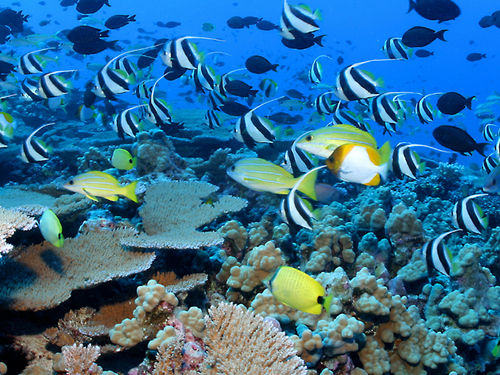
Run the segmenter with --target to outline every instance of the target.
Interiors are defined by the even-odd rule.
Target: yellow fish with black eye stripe
[[[321,314],[323,306],[328,313],[329,313],[333,295],[325,297],[325,290],[321,284],[313,278],[305,273],[292,267],[283,266],[263,281],[276,299],[280,302],[286,305],[307,313],[316,314]]]

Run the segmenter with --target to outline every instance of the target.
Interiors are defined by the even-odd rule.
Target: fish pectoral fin
[[[94,196],[90,194],[84,189],[81,189],[85,192],[85,196],[90,199],[96,201],[98,201],[98,199]]]

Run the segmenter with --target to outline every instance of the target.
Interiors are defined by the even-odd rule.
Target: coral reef
[[[220,197],[212,204],[203,204],[203,199],[216,192],[218,188],[211,184],[194,181],[166,181],[148,186],[144,205],[140,211],[145,232],[136,237],[126,238],[122,240],[123,245],[142,248],[158,248],[195,249],[205,246],[210,246],[222,243],[223,239],[217,232],[202,232],[195,230],[222,215],[240,210],[247,205],[247,201],[240,198],[225,195]]]

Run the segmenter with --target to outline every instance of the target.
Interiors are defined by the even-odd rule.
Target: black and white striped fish
[[[304,5],[289,5],[286,0],[284,2],[284,6],[280,20],[280,35],[284,38],[290,40],[295,39],[294,33],[306,34],[315,32],[315,31],[319,30],[319,26],[314,21],[323,19],[321,13],[318,9],[313,13],[309,7]]]
[[[380,125],[384,127],[386,131],[393,132],[395,131],[395,126],[399,123],[401,119],[401,112],[397,109],[396,105],[393,100],[388,96],[395,93],[386,93],[377,96],[371,99],[370,106],[370,110],[369,114],[372,119]]]
[[[312,230],[312,220],[317,219],[314,214],[312,206],[309,202],[302,198],[297,194],[297,190],[306,178],[316,180],[319,169],[327,167],[323,165],[324,166],[317,167],[307,172],[301,177],[290,191],[286,198],[282,200],[280,205],[279,214],[283,221],[289,225],[294,226],[299,226],[307,229]]]
[[[34,137],[39,131],[48,126],[54,125],[56,123],[50,123],[41,126],[29,135],[24,141],[21,147],[20,159],[26,163],[30,163],[39,162],[45,161],[49,159],[49,155],[52,151],[51,147],[46,145],[44,141],[34,138]]]
[[[212,68],[202,63],[199,63],[194,71],[193,69],[192,77],[196,87],[196,91],[204,93],[205,90],[212,91],[217,83],[215,72]]]
[[[45,100],[45,98],[41,96],[38,92],[39,92],[38,87],[38,81],[33,79],[27,78],[25,78],[21,84],[21,98],[28,101],[32,101],[37,102]]]
[[[149,80],[147,80],[140,82],[136,87],[135,91],[134,89],[134,94],[140,99],[149,99],[151,94],[151,90],[150,86],[149,89],[146,84]]]
[[[382,50],[385,55],[390,59],[399,59],[408,60],[411,56],[412,50],[408,50],[410,49],[402,43],[402,38],[393,37],[387,39],[384,43]]]
[[[354,112],[341,110],[342,106],[342,102],[338,102],[334,105],[335,109],[332,115],[332,120],[331,124],[334,125],[345,124],[349,124],[354,126],[364,131],[368,131],[370,130],[367,125],[363,118],[363,116],[359,113],[356,115]]]
[[[332,58],[326,55],[321,55],[317,57],[316,57],[312,64],[312,65],[308,73],[308,78],[310,83],[314,84],[318,84],[321,83],[323,75],[323,68],[321,63],[318,59],[322,57],[326,57],[330,59]]]
[[[496,138],[500,136],[500,133],[499,126],[494,124],[488,123],[483,127],[482,134],[485,140],[490,142],[494,140]]]
[[[427,95],[426,95],[419,99],[415,107],[414,111],[417,116],[419,120],[422,124],[426,124],[432,122],[434,119],[433,114],[433,110],[432,108],[426,99],[431,96],[435,95],[439,95],[443,93],[432,93]]]
[[[34,51],[32,51],[21,56],[19,60],[19,63],[17,67],[17,71],[21,74],[34,74],[43,73],[43,69],[45,64],[47,60],[44,55],[36,55],[36,53],[48,50],[53,49],[53,46],[48,48],[41,49]],[[55,60],[54,58],[50,60]]]
[[[45,99],[58,97],[68,93],[68,88],[72,85],[62,77],[58,74],[65,73],[75,72],[77,70],[61,70],[63,71],[58,71],[44,74],[39,77],[37,94]]]
[[[500,162],[495,153],[492,153],[485,158],[482,164],[482,169],[488,174],[490,174],[500,163]]]
[[[214,129],[216,127],[220,127],[222,123],[222,122],[218,114],[215,110],[211,109],[208,109],[204,117],[205,123],[210,129]]]
[[[209,105],[211,109],[218,110],[225,102],[224,98],[217,90],[213,90],[208,93],[207,98],[208,105]]]
[[[462,231],[461,229],[457,229],[449,232],[444,233],[437,237],[431,240],[424,245],[421,250],[423,258],[426,263],[429,275],[431,275],[434,269],[445,275],[450,277],[450,272],[453,268],[452,266],[453,258],[451,251],[441,242],[445,237],[455,232]]]
[[[391,168],[393,172],[398,179],[403,179],[404,174],[405,175],[413,179],[416,179],[418,170],[421,174],[425,168],[425,162],[421,162],[419,157],[417,153],[409,148],[413,145],[406,143],[400,143],[393,149],[391,159]]]
[[[151,94],[147,108],[147,115],[146,119],[153,123],[161,129],[167,134],[172,134],[183,128],[183,123],[174,122],[171,114],[169,106],[164,99],[159,99],[155,97],[155,90],[156,86],[160,80],[164,78],[164,76],[160,76],[155,82],[152,88]]]
[[[135,137],[138,132],[142,130],[141,122],[138,116],[130,111],[134,110],[134,109],[146,106],[145,104],[129,108],[116,115],[111,125],[114,131],[118,134],[119,138],[124,139],[126,134],[131,137]]]
[[[278,84],[273,80],[268,78],[264,78],[259,85],[259,87],[262,91],[264,95],[266,98],[270,98],[275,96],[278,88]]]
[[[258,116],[254,111],[258,108],[273,101],[280,99],[284,97],[280,97],[264,103],[263,103],[247,112],[247,113],[243,115],[237,120],[233,134],[235,139],[245,144],[249,148],[255,147],[256,143],[268,143],[272,144],[276,139],[275,131],[270,120],[264,117]]]
[[[160,52],[160,56],[163,62],[169,67],[176,69],[184,69],[195,70],[202,56],[198,51],[196,45],[187,39],[200,39],[218,41],[222,41],[217,39],[203,37],[185,36],[187,37],[175,38],[168,41]]]
[[[142,50],[155,48],[155,46],[154,46],[127,51],[109,60],[98,72],[94,80],[94,87],[91,91],[97,96],[111,100],[116,100],[116,95],[118,95],[130,91],[129,87],[131,76],[121,69],[116,69],[112,68],[114,62],[127,54]]]
[[[451,213],[451,218],[455,227],[464,231],[469,231],[475,233],[480,234],[482,230],[486,229],[488,225],[488,217],[484,213],[480,206],[473,202],[472,199],[488,195],[487,193],[471,195],[458,201],[454,206]]]
[[[416,179],[417,175],[417,172],[423,173],[426,163],[421,161],[419,155],[410,148],[415,147],[424,147],[436,151],[446,153],[450,153],[450,151],[438,149],[431,146],[419,144],[413,144],[406,142],[399,143],[393,150],[391,157],[391,169],[398,179],[403,179],[404,174],[412,179]]]
[[[285,152],[284,156],[284,160],[281,166],[286,170],[294,175],[294,177],[297,177],[304,173],[308,172],[316,166],[316,164],[311,154],[301,149],[296,147],[296,141],[294,141],[291,147]]]
[[[496,139],[494,147],[494,154],[496,155],[497,159],[500,159],[500,137]]]
[[[332,92],[325,92],[327,93],[323,93],[316,97],[313,104],[314,108],[319,115],[329,114],[333,113],[335,109],[334,106],[337,103],[332,103],[331,96]]]
[[[336,86],[334,90],[335,95],[341,100],[346,101],[351,101],[373,97],[379,95],[377,91],[377,86],[381,86],[383,82],[380,79],[376,80],[370,75],[363,71],[356,69],[356,67],[369,62],[382,61],[391,61],[383,59],[381,60],[370,60],[353,64],[341,70],[336,79]]]
[[[113,69],[125,72],[127,77],[128,82],[131,84],[135,84],[136,82],[136,77],[139,70],[137,66],[137,65],[132,62],[126,56],[115,60],[112,67]]]

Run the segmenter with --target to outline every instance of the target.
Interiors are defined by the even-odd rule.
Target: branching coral
[[[146,193],[144,206],[139,210],[143,220],[143,224],[146,234],[142,234],[136,237],[127,238],[122,240],[123,245],[142,248],[197,249],[204,246],[210,246],[222,243],[223,239],[218,232],[202,232],[195,230],[224,214],[239,211],[247,205],[247,200],[230,196],[221,196],[218,201],[212,204],[203,204],[202,199],[216,192],[218,188],[211,184],[193,181],[166,181],[149,186]]]
[[[90,345],[85,348],[82,344],[78,345],[75,345],[67,347],[63,347],[62,351],[64,359],[65,369],[68,375],[80,375],[85,374],[94,375],[98,375],[102,374],[102,370],[95,362],[100,355],[100,347]]]
[[[305,375],[307,371],[302,360],[296,356],[296,352],[293,348],[293,342],[288,339],[285,334],[275,329],[271,323],[249,311],[245,312],[242,308],[232,304],[221,303],[217,308],[211,307],[206,318],[207,325],[205,343],[207,347],[208,356],[203,367],[202,374],[225,374],[229,375],[246,373],[250,375],[265,374],[271,375],[286,374],[293,375],[298,374]]]

